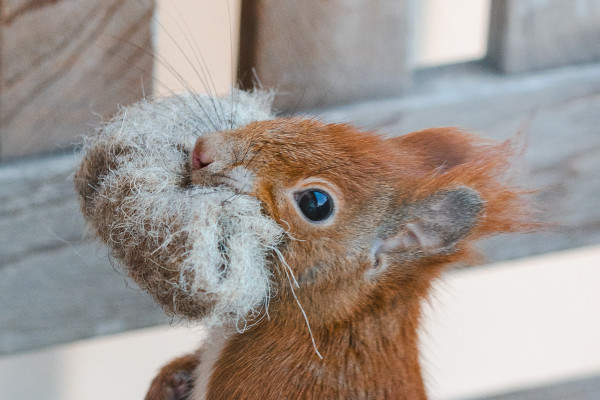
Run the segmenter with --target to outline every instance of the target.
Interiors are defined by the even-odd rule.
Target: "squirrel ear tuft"
[[[484,206],[484,202],[476,191],[467,187],[459,187],[453,190],[442,191],[434,194],[420,202],[404,207],[401,225],[395,228],[396,233],[391,236],[376,240],[373,251],[376,268],[381,269],[394,262],[412,261],[429,256],[443,254],[449,254],[456,250],[456,245],[469,234],[476,225],[480,214]]]
[[[453,168],[459,165],[467,163],[479,155],[478,146],[480,143],[480,138],[455,128],[443,127],[445,128],[434,128],[411,133],[401,136],[388,139],[394,147],[398,149],[411,158],[416,160],[426,172],[431,171],[444,172]]]

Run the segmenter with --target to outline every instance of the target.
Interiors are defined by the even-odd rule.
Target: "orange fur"
[[[281,119],[253,123],[234,131],[219,132],[201,137],[201,151],[210,153],[208,159],[228,160],[227,166],[220,166],[220,174],[236,166],[244,166],[256,176],[251,193],[263,203],[265,212],[289,231],[290,236],[279,249],[300,283],[293,293],[282,261],[273,256],[275,297],[271,303],[269,320],[265,319],[245,333],[232,337],[221,354],[209,383],[209,399],[255,398],[262,399],[347,399],[351,398],[424,399],[426,395],[420,372],[416,332],[420,317],[420,303],[427,295],[431,283],[448,264],[467,263],[477,258],[471,244],[482,237],[505,232],[528,231],[536,228],[525,199],[527,193],[510,185],[506,172],[510,166],[511,142],[496,143],[450,128],[431,129],[387,140],[374,133],[360,131],[348,125],[327,125],[314,120]],[[414,253],[397,251],[386,254],[386,266],[369,280],[364,275],[379,264],[373,256],[374,243],[402,233],[409,222],[423,220],[420,209],[438,195],[465,187],[476,193],[483,206],[473,223],[465,223],[470,230],[448,249],[429,255],[419,248]],[[312,185],[323,187],[332,193],[336,202],[336,212],[332,223],[310,225],[294,208],[288,192]],[[305,310],[322,360],[315,354],[305,322],[294,295]],[[192,172],[192,183],[207,182],[208,167]]]

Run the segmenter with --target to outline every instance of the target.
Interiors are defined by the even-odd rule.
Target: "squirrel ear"
[[[467,187],[459,187],[453,190],[442,191],[434,194],[420,202],[404,207],[401,211],[400,225],[393,228],[396,233],[388,237],[376,240],[373,248],[374,266],[379,272],[392,264],[415,260],[429,256],[441,254],[447,254],[455,251],[456,244],[470,233],[477,223],[478,217],[483,207],[483,201],[476,191]]]
[[[433,171],[444,172],[458,165],[468,162],[478,154],[477,145],[481,139],[455,128],[447,127],[441,128],[435,128],[414,132],[405,135],[387,139],[391,145],[403,153],[405,157],[409,156],[416,161],[413,165],[414,168],[419,165],[426,171]]]

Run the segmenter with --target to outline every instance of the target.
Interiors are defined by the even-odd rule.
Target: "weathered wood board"
[[[564,400],[568,399],[573,400],[596,400],[600,398],[600,376],[595,376],[586,378],[573,380],[568,382],[562,382],[542,387],[527,389],[511,393],[501,394],[489,397],[474,399],[472,400]]]
[[[482,245],[485,254],[491,262],[600,242],[600,173],[600,64],[569,68],[516,77],[498,76],[477,63],[424,71],[416,75],[415,88],[403,98],[366,102],[338,108],[316,110],[313,115],[329,121],[352,122],[367,129],[376,129],[384,134],[397,135],[424,128],[443,125],[459,126],[498,139],[511,138],[519,129],[528,127],[529,143],[524,183],[542,189],[537,196],[546,210],[545,218],[558,224],[554,231],[524,236],[508,236],[490,240]],[[70,177],[77,163],[77,156],[71,155],[19,161],[0,166],[0,355],[102,334],[157,324],[165,319],[148,296],[138,290],[127,287],[123,276],[113,270],[104,247],[84,240],[84,227]]]
[[[75,164],[73,156],[44,158],[4,165],[0,170],[0,265],[17,261],[30,254],[45,250],[61,247],[67,243],[81,241],[83,237],[83,218],[77,210],[78,206],[72,181],[69,177],[74,172]]]
[[[91,125],[114,113],[119,104],[128,104],[142,97],[144,91],[150,95],[152,66],[151,22],[155,0],[46,0],[40,1],[8,0],[0,2],[0,144],[0,159],[59,150],[79,142],[81,135],[89,131]]]
[[[410,63],[409,56],[412,37],[410,0],[374,0],[332,1],[310,0],[303,1],[289,0],[242,1],[241,29],[238,77],[245,87],[252,87],[252,81],[256,78],[264,87],[277,88],[281,94],[276,103],[276,109],[291,110],[342,104],[367,98],[396,95],[402,92],[410,82]]]
[[[600,61],[600,0],[579,0],[575,1],[555,0],[492,0],[487,60],[503,72],[514,73],[594,61]]]
[[[24,257],[17,261],[3,265],[0,269],[0,354],[32,349],[94,336],[99,336],[165,323],[166,319],[150,297],[138,289],[127,284],[125,278],[114,270],[107,258],[107,251],[96,244],[79,242],[59,248],[40,251]]]
[[[29,161],[21,161],[0,167],[0,354],[4,354],[94,336],[158,324],[165,321],[165,317],[148,295],[127,284],[124,276],[116,271],[108,258],[108,250],[84,237],[84,222],[80,212],[72,181],[72,176],[78,158],[72,155],[41,158]]]

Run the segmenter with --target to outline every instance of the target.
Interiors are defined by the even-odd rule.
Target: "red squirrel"
[[[218,130],[199,137],[187,155],[190,186],[227,186],[239,193],[259,199],[263,213],[279,224],[287,233],[271,257],[273,296],[265,317],[242,333],[217,331],[211,343],[163,367],[150,386],[145,400],[262,399],[427,399],[419,362],[417,329],[421,316],[421,303],[427,296],[433,281],[451,264],[466,264],[478,259],[473,246],[475,240],[495,234],[530,230],[535,225],[531,220],[525,191],[512,186],[506,176],[512,152],[511,142],[498,143],[452,128],[435,128],[390,138],[343,124],[327,124],[314,119],[284,118],[249,123],[238,128]],[[241,168],[245,179],[239,179]]]

